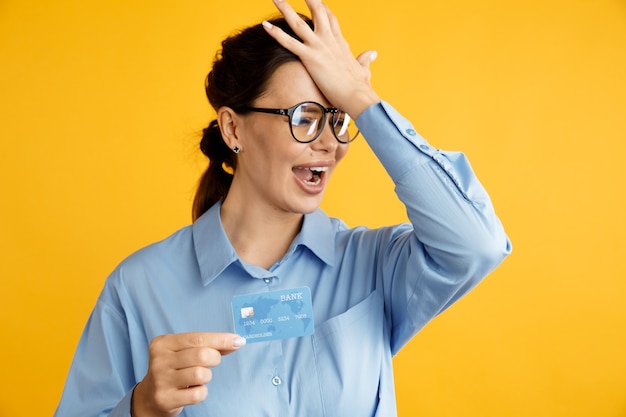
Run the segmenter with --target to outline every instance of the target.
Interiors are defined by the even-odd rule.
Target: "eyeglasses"
[[[329,122],[332,131],[337,141],[341,143],[348,143],[354,140],[358,136],[359,131],[351,117],[347,113],[335,108],[327,108],[316,102],[308,101],[299,103],[287,109],[244,107],[239,110],[244,111],[249,111],[280,115],[289,117],[289,124],[291,133],[294,139],[301,143],[308,143],[317,139],[323,131],[326,121],[328,112],[332,115]]]

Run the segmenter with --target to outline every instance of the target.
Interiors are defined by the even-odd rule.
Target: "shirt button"
[[[281,377],[275,376],[272,379],[272,384],[276,386],[280,385],[282,382],[280,378]]]
[[[422,144],[418,146],[420,147],[419,148],[425,151],[428,151],[430,149],[428,145]]]
[[[411,136],[415,136],[416,135],[416,131],[413,129],[408,129],[407,128],[406,133]]]
[[[270,284],[271,280],[270,278],[264,278],[264,280],[266,284]]]

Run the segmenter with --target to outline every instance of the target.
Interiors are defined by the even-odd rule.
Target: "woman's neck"
[[[242,204],[228,198],[223,201],[220,214],[222,223],[226,234],[238,255],[244,262],[268,269],[284,256],[293,240],[300,230],[304,216],[300,214],[279,212],[266,206],[261,207],[248,204]]]

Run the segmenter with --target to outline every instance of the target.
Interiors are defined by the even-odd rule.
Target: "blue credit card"
[[[246,339],[248,343],[282,339],[305,336],[313,334],[314,328],[312,301],[310,287],[300,287],[291,289],[235,296],[232,300],[232,304],[235,332]]]

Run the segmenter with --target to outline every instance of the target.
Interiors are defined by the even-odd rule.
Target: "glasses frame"
[[[332,117],[328,120],[334,137],[339,143],[346,144],[352,142],[358,137],[360,133],[358,129],[354,137],[347,141],[342,140],[337,136],[333,127],[333,123],[335,116],[340,110],[332,107],[326,108],[322,104],[312,101],[303,101],[289,108],[284,109],[276,108],[244,107],[240,108],[241,111],[247,111],[271,114],[285,116],[289,117],[289,126],[292,137],[299,143],[310,143],[316,140],[322,133],[324,129],[322,128],[319,131],[312,139],[304,141],[297,138],[296,137],[293,131],[292,117],[296,109],[300,106],[306,104],[310,104],[318,106],[323,112],[323,118],[321,122],[322,126],[326,125],[328,113],[332,114]],[[350,116],[346,113],[349,118]]]

